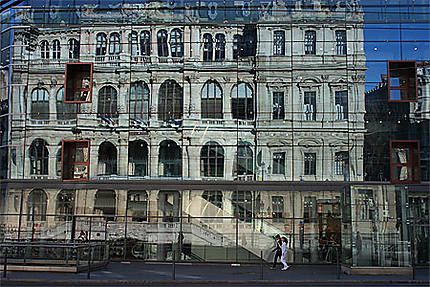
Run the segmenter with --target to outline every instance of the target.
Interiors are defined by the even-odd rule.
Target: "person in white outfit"
[[[281,270],[286,270],[290,268],[287,263],[286,261],[287,251],[287,241],[286,237],[282,237],[281,240],[282,241],[281,248],[281,261],[284,266]]]

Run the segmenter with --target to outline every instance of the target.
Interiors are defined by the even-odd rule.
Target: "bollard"
[[[263,252],[261,249],[260,254],[260,280],[263,280],[263,270],[264,272],[263,267]]]
[[[175,274],[176,270],[175,269],[175,258],[176,260],[175,256],[175,252],[173,252],[173,258],[172,262],[173,260],[172,269],[172,280],[175,280],[175,276],[176,278]]]
[[[3,276],[1,277],[6,278],[7,268],[7,247],[5,247],[4,259],[3,270]]]
[[[337,262],[336,260],[337,264],[337,279],[340,279],[340,267],[339,252],[339,248],[337,245],[336,250],[336,258]]]

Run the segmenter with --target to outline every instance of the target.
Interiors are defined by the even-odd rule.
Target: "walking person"
[[[286,237],[282,237],[281,240],[282,241],[281,248],[281,262],[282,262],[284,266],[281,270],[283,270],[283,271],[288,269],[291,267],[287,264],[286,260],[287,252],[287,239]]]
[[[282,251],[281,249],[281,245],[282,243],[281,238],[279,234],[275,235],[276,245],[275,249],[272,250],[272,252],[275,252],[274,260],[271,269],[275,269],[277,264],[278,258],[281,258]]]

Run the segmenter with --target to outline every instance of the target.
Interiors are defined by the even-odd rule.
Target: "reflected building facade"
[[[428,216],[428,183],[402,182],[398,185],[390,184],[390,163],[381,163],[389,173],[375,182],[375,170],[366,170],[366,134],[370,128],[365,122],[366,106],[365,85],[366,57],[364,47],[364,11],[352,0],[333,5],[330,1],[297,1],[293,4],[275,2],[254,17],[248,9],[224,9],[224,21],[214,21],[213,9],[174,8],[160,2],[151,1],[144,4],[125,4],[105,10],[95,5],[83,5],[79,13],[67,18],[61,13],[40,20],[36,10],[26,9],[18,16],[24,25],[13,28],[10,52],[7,117],[10,130],[7,139],[7,166],[2,168],[5,179],[1,240],[82,240],[110,240],[114,256],[151,260],[170,260],[175,252],[182,260],[255,262],[263,251],[265,259],[269,259],[274,234],[285,234],[289,239],[290,261],[306,263],[336,262],[335,246],[340,246],[342,262],[352,266],[410,266],[412,258],[410,244],[414,231],[407,220],[419,212],[422,247],[429,243],[424,221]],[[414,213],[404,205],[409,202],[416,207]],[[70,26],[61,23],[73,18]],[[428,263],[428,257],[422,256],[422,263]],[[420,106],[424,112],[429,103]]]

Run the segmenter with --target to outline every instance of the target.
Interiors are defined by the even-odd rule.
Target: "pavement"
[[[352,275],[340,274],[339,280],[336,265],[292,265],[289,270],[281,271],[279,266],[276,270],[271,270],[268,265],[264,265],[262,269],[260,265],[246,265],[234,266],[227,264],[204,264],[176,263],[175,268],[175,275],[173,279],[173,265],[169,263],[119,262],[111,262],[107,267],[91,272],[89,280],[86,272],[78,273],[30,272],[20,272],[8,271],[5,279],[1,273],[0,286],[125,286],[171,286],[175,285],[190,286],[205,286],[209,285],[228,286],[283,286],[287,285],[302,286],[430,286],[430,279],[429,268],[416,268],[416,277],[414,281],[412,276],[392,275]]]

